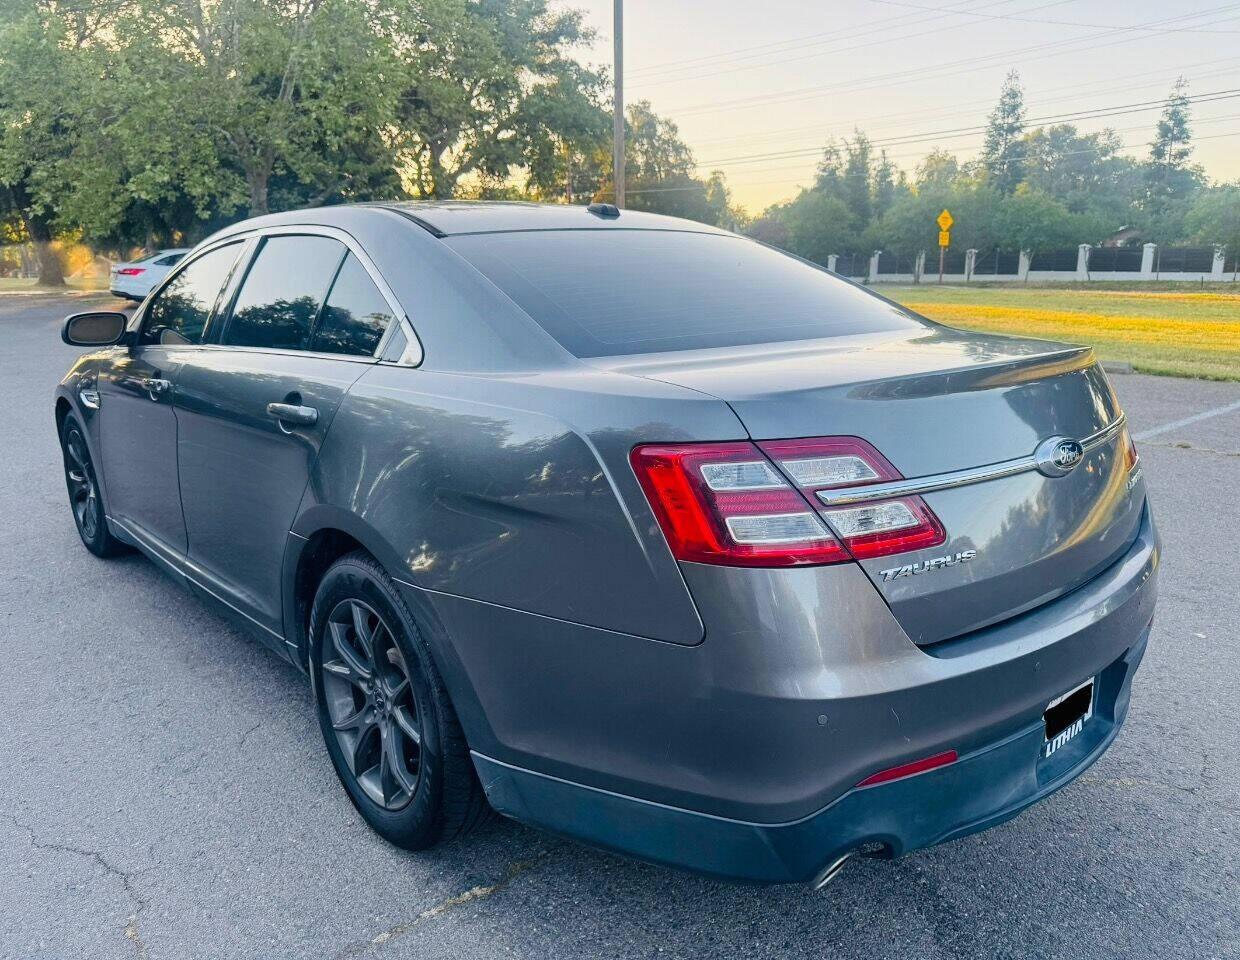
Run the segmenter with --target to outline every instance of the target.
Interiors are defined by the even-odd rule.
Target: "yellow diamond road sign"
[[[948,210],[944,209],[938,217],[936,222],[942,231],[948,231],[955,221]]]

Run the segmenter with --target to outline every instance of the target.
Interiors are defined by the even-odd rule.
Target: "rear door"
[[[320,234],[268,234],[260,240],[214,347],[186,360],[178,376],[174,399],[180,425],[178,456],[190,565],[205,588],[275,634],[282,633],[280,583],[284,546],[312,466],[343,395],[371,363],[396,314],[391,304],[378,290],[365,265],[341,238]]]

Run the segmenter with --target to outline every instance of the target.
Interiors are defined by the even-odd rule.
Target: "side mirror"
[[[124,313],[107,311],[92,311],[74,314],[67,317],[62,328],[62,340],[71,346],[88,347],[110,346],[121,342],[124,337],[129,319]]]

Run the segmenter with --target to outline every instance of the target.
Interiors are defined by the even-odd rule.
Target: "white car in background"
[[[159,250],[145,258],[130,262],[114,264],[110,270],[110,292],[118,297],[140,301],[165,277],[168,272],[188,252],[188,248]]]

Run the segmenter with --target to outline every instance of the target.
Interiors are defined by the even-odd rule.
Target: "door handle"
[[[142,386],[148,394],[151,400],[157,401],[160,395],[164,394],[170,391],[172,387],[171,381],[163,378],[143,378],[141,382]]]
[[[285,403],[271,402],[266,406],[267,414],[278,422],[283,430],[287,424],[301,426],[312,426],[316,424],[318,419],[318,410],[314,407]]]

